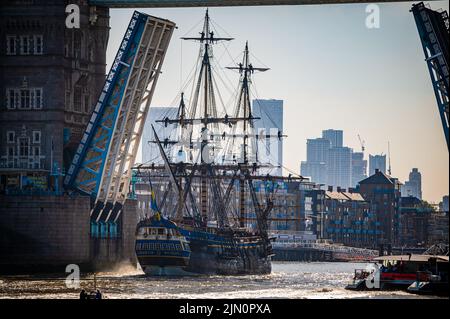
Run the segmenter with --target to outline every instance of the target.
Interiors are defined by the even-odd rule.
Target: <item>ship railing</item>
[[[248,238],[240,238],[239,242],[244,243],[256,243],[260,242],[260,239]]]

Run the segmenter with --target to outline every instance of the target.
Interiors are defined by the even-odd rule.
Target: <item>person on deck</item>
[[[387,265],[387,270],[388,272],[392,272],[393,268],[392,270],[392,265],[389,261]]]

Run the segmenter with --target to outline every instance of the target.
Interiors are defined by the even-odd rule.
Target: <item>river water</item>
[[[344,289],[345,285],[350,282],[355,268],[365,268],[366,264],[347,263],[313,262],[309,263],[293,262],[273,262],[273,270],[270,275],[246,276],[206,276],[173,278],[157,277],[145,277],[141,271],[125,267],[109,273],[98,273],[96,277],[96,286],[103,292],[104,298],[114,299],[119,298],[235,298],[297,298],[318,299],[365,298],[435,298],[427,296],[417,296],[401,291],[373,291],[369,292],[349,291]],[[92,290],[94,286],[93,275],[82,277],[79,289],[68,289],[65,284],[65,279],[57,278],[45,278],[37,276],[28,276],[0,277],[0,298],[78,298],[80,289]]]

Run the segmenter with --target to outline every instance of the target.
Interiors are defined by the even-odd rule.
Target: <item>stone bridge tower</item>
[[[19,192],[35,189],[46,191],[61,191],[61,177],[57,177],[68,167],[86,124],[103,85],[106,71],[106,51],[109,33],[109,9],[88,5],[88,0],[5,0],[0,5],[0,194],[8,191]],[[80,9],[80,28],[67,28],[65,23],[67,15],[65,9],[68,4],[77,4]]]

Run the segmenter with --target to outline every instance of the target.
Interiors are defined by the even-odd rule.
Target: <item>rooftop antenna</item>
[[[391,163],[390,148],[390,143],[388,140],[388,163],[389,167],[388,168],[388,173],[390,177],[392,173],[391,168]]]

